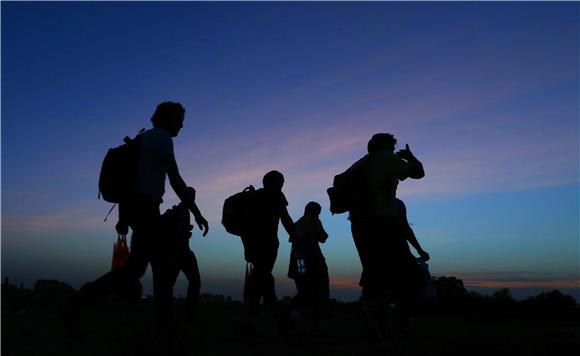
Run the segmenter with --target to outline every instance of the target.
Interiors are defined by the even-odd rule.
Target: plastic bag
[[[118,235],[117,241],[114,243],[113,248],[112,265],[111,269],[113,270],[118,268],[127,264],[129,259],[129,249],[127,244],[126,235]]]
[[[428,265],[422,258],[418,258],[417,261],[420,267],[424,274],[425,281],[425,285],[423,289],[423,298],[428,301],[432,301],[437,298],[437,294],[436,290],[431,274],[430,274]]]
[[[244,299],[248,299],[248,284],[251,283],[251,280],[253,276],[254,268],[252,263],[248,262],[246,264],[245,278],[244,282],[243,293]]]

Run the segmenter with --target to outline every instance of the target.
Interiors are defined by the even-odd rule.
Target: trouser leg
[[[201,283],[197,260],[194,253],[190,250],[181,258],[181,269],[184,273],[188,280],[188,284],[186,304],[186,311],[189,319],[194,318],[196,314],[200,291]]]
[[[272,274],[272,270],[277,256],[277,249],[264,250],[259,251],[252,255],[251,261],[253,268],[246,282],[244,298],[248,307],[249,316],[254,316],[257,312],[260,301],[263,298],[265,304],[268,304],[272,306],[276,304],[277,298],[275,291],[275,285],[274,278]]]
[[[257,273],[260,283],[260,295],[262,295],[264,299],[264,304],[273,304],[277,302],[277,298],[275,290],[275,280],[272,272],[277,256],[277,246],[276,249],[272,249],[264,252],[258,262]],[[256,265],[255,268],[256,271]]]
[[[177,265],[175,261],[175,257],[171,253],[171,246],[165,241],[163,241],[164,236],[158,236],[152,256],[151,261],[153,276],[153,287],[155,299],[155,307],[156,323],[159,328],[165,329],[169,327],[172,319],[172,311],[173,285],[176,277]]]

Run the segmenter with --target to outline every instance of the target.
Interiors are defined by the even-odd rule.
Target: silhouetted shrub
[[[456,297],[460,297],[465,296],[468,292],[464,286],[463,281],[458,278],[450,276],[451,277],[443,276],[434,276],[433,279],[437,293],[438,297],[443,299]]]
[[[66,283],[56,280],[37,280],[34,285],[33,289],[34,293],[35,305],[40,306],[49,306],[56,305],[62,302],[67,298],[71,296],[76,290]]]
[[[532,297],[520,302],[527,312],[532,313],[536,316],[552,318],[577,318],[579,313],[579,309],[575,300],[572,296],[564,294],[557,290],[553,290],[548,292],[543,292],[536,296]]]
[[[31,307],[34,304],[35,294],[32,290],[23,288],[22,285],[20,288],[14,285],[9,284],[7,277],[1,287],[2,306],[2,310],[9,310],[13,311],[27,309]]]
[[[438,294],[436,302],[428,306],[427,310],[431,311],[448,313],[496,315],[521,317],[538,318],[577,319],[580,315],[580,310],[574,298],[555,290],[543,293],[523,301],[516,301],[508,288],[501,288],[490,296],[485,296],[466,290],[460,278],[442,276],[433,278]]]
[[[208,293],[202,293],[204,294],[200,294],[199,298],[200,302],[205,303],[209,302],[214,303],[224,303],[228,300],[227,299],[224,295]],[[231,297],[228,297],[230,301],[231,301]]]
[[[501,288],[492,294],[491,298],[496,302],[499,303],[504,303],[508,304],[516,302],[512,295],[510,290],[507,288]]]

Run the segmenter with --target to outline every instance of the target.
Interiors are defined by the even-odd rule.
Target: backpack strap
[[[114,203],[113,205],[108,212],[105,218],[104,217],[104,221],[105,223],[108,217],[115,207],[116,207],[117,203]]]

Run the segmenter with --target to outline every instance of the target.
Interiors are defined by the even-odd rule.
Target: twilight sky
[[[407,204],[409,218],[420,242],[431,255],[431,273],[461,277],[469,288],[488,293],[507,286],[517,298],[556,288],[580,298],[579,235],[579,3],[152,3],[23,3],[1,2],[1,169],[1,258],[2,276],[30,287],[39,278],[57,278],[77,287],[110,269],[115,220],[102,221],[111,204],[97,199],[98,173],[106,150],[121,143],[122,138],[150,125],[149,119],[159,101],[179,101],[187,108],[185,126],[173,143],[183,178],[198,190],[198,204],[211,224],[206,239],[196,229],[190,244],[199,260],[203,292],[221,293],[240,299],[245,270],[240,239],[226,233],[220,223],[223,199],[250,184],[260,185],[262,174],[274,168],[286,175],[285,192],[293,219],[299,218],[307,201],[316,200],[324,207],[321,218],[331,238],[322,247],[330,267],[332,296],[345,300],[357,299],[360,266],[345,215],[329,215],[326,191],[335,176],[366,152],[366,143],[374,132],[392,132],[403,146],[407,142],[426,168],[426,178],[402,182],[397,193]],[[283,228],[275,272],[279,295],[293,294],[293,284],[286,276],[290,248]],[[163,210],[177,201],[169,185]],[[178,280],[178,294],[184,290],[184,279]],[[144,282],[149,292],[150,272]]]

